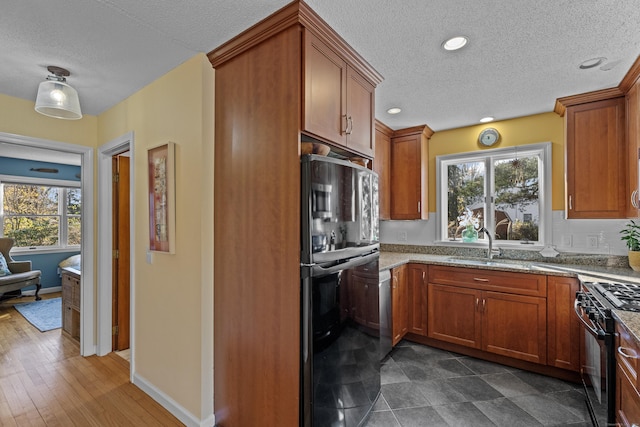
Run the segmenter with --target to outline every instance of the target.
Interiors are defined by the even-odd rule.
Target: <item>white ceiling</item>
[[[386,78],[376,91],[376,117],[394,129],[426,124],[436,131],[476,124],[481,117],[492,114],[498,120],[551,111],[556,98],[616,86],[640,54],[640,6],[637,0],[344,0],[308,0],[308,4]],[[70,69],[68,82],[78,90],[83,113],[93,115],[100,114],[199,52],[206,53],[286,4],[288,0],[191,0],[187,2],[154,0],[3,0],[0,18],[0,93],[31,100],[35,99],[38,83],[46,77],[48,64]],[[458,52],[446,53],[440,47],[445,38],[462,33],[470,38],[468,46]],[[578,70],[580,62],[595,57],[606,57],[609,70]],[[403,113],[391,117],[385,111],[392,106],[401,106]]]

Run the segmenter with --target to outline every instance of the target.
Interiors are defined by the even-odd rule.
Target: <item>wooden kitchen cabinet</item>
[[[625,327],[616,322],[616,420],[619,425],[630,427],[636,425],[640,425],[640,396],[638,378],[638,358],[640,354],[640,347]]]
[[[380,220],[387,220],[391,219],[391,140],[392,130],[382,123],[376,120],[375,123],[375,155],[372,164],[372,170],[378,174],[379,204],[379,216]]]
[[[427,336],[427,326],[428,320],[427,316],[428,280],[428,266],[424,264],[407,264],[408,282],[408,332],[423,336]]]
[[[433,132],[425,125],[406,129],[394,131],[391,142],[391,219],[403,220],[428,219],[428,139]]]
[[[487,352],[545,365],[547,357],[546,330],[546,277],[542,275],[523,274],[486,270],[439,266],[429,266],[428,312],[428,337],[435,339],[482,350]]]
[[[570,106],[566,108],[565,120],[566,132],[566,148],[567,218],[577,219],[586,218],[625,218],[627,213],[628,162],[627,157],[628,153],[625,137],[625,97],[619,97]]]
[[[547,325],[548,334],[547,338],[548,352],[548,365],[577,372],[580,370],[580,337],[581,331],[580,322],[575,314],[573,306],[576,293],[579,289],[579,282],[577,278],[554,276],[547,276]]]
[[[391,288],[392,310],[392,345],[394,346],[407,334],[409,326],[409,320],[408,309],[409,305],[408,300],[409,296],[406,273],[407,269],[406,264],[391,270],[392,279]]]
[[[428,336],[435,339],[461,345],[467,347],[480,349],[482,337],[482,315],[478,307],[481,297],[481,291],[469,288],[430,283],[428,287]]]
[[[379,330],[380,326],[379,292],[378,271],[370,271],[367,266],[362,266],[351,270],[348,280],[349,298],[349,310],[351,317],[355,322],[372,329]]]
[[[215,114],[214,203],[226,209],[216,209],[214,221],[214,316],[213,323],[215,375],[214,384],[216,423],[227,426],[299,425],[301,417],[309,418],[310,405],[300,394],[301,374],[308,366],[303,363],[299,345],[301,333],[300,248],[300,142],[303,137],[312,136],[338,147],[343,143],[333,137],[315,135],[306,119],[307,107],[321,101],[316,95],[328,94],[327,108],[334,108],[338,116],[330,120],[330,126],[340,133],[341,103],[359,99],[358,92],[347,92],[347,84],[353,84],[354,77],[349,74],[349,66],[374,87],[383,78],[304,2],[291,2],[275,13],[207,54],[215,72]],[[338,83],[342,92],[336,99],[332,87],[307,95],[306,75],[317,67],[324,67],[319,73],[341,73]],[[327,61],[332,52],[348,65],[346,69],[331,70],[331,65],[308,56],[307,41],[315,38],[332,51],[323,50]],[[352,113],[354,135],[358,135],[365,125]],[[369,118],[370,148],[373,135],[373,112]],[[362,151],[366,141],[360,144],[347,140],[347,151],[350,143]],[[261,265],[248,263],[247,259],[262,259]],[[229,198],[228,194],[241,194],[242,197]],[[367,154],[354,150],[354,155]]]
[[[628,151],[628,179],[627,196],[628,200],[627,207],[627,217],[637,217],[638,213],[640,196],[639,191],[639,183],[640,137],[640,79],[638,79],[631,87],[625,96],[626,102],[626,122],[627,126],[626,131]]]
[[[80,301],[81,293],[80,282],[81,276],[78,270],[64,268],[61,273],[62,277],[62,331],[78,341],[80,340]]]
[[[374,84],[366,79],[329,46],[309,31],[305,31],[304,73],[304,131],[312,135],[340,145],[355,153],[370,158],[374,158]]]

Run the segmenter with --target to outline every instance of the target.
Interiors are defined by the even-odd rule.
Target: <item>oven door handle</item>
[[[344,270],[350,269],[362,265],[367,264],[379,258],[379,252],[374,252],[367,255],[353,258],[345,262],[334,265],[330,267],[323,267],[317,264],[305,265],[306,266],[311,267],[311,277],[320,277],[335,273],[339,271]]]
[[[599,340],[605,340],[605,331],[600,328],[596,328],[595,324],[589,324],[583,317],[581,313],[579,301],[576,298],[574,301],[574,310],[578,318],[588,331],[593,335]]]

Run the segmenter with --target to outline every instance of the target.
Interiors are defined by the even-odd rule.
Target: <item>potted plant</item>
[[[636,271],[640,271],[640,224],[638,224],[634,221],[630,220],[623,230],[619,231],[622,235],[621,239],[626,243],[628,250],[629,266]]]

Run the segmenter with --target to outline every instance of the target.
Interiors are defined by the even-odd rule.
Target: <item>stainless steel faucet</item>
[[[489,231],[484,227],[482,227],[479,231],[485,233],[488,238],[489,242],[489,244],[487,254],[487,259],[491,260],[492,259],[493,259],[494,254],[497,254],[499,256],[503,255],[502,254],[502,249],[497,249],[495,253],[494,251],[493,246],[493,239]]]

